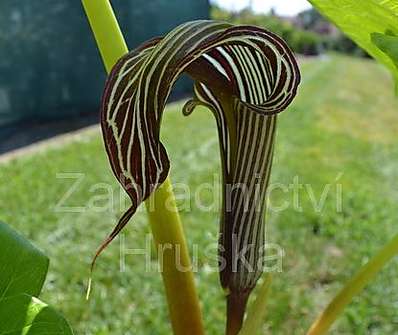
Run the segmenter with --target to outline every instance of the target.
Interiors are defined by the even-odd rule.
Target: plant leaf
[[[395,0],[376,0],[379,4],[386,8],[390,10],[396,15],[398,15],[398,2]]]
[[[398,37],[389,35],[388,34],[372,33],[371,35],[372,41],[377,47],[387,55],[388,55],[397,68],[398,70]]]
[[[42,288],[47,274],[49,263],[49,259],[28,241],[19,235],[6,224],[0,221],[0,298],[8,297],[13,295],[25,293],[34,296],[38,296]]]
[[[65,320],[54,310],[33,296],[38,296],[42,288],[47,274],[49,263],[49,259],[28,241],[17,233],[6,224],[0,222],[0,334],[15,335],[63,334],[68,335],[73,333]]]
[[[385,34],[389,33],[398,36],[398,6],[396,1],[385,0],[309,0],[317,9],[331,21],[337,25],[343,32],[378,61],[388,67],[397,82],[398,80],[398,68],[390,56],[387,54],[376,45],[372,37],[374,33]]]
[[[0,301],[0,335],[41,335],[46,334],[61,335],[72,335],[73,333],[65,319],[53,309],[38,299],[24,294],[1,298]]]

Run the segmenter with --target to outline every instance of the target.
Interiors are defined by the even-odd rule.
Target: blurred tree
[[[246,9],[233,14],[219,7],[213,5],[211,12],[212,18],[226,21],[237,24],[250,24],[266,28],[282,37],[295,52],[306,55],[317,55],[326,51],[331,50],[361,56],[365,55],[365,52],[343,34],[335,27],[326,20],[314,9],[310,9],[303,12],[292,18],[286,18],[278,17],[273,8],[268,15],[264,14],[256,14]]]

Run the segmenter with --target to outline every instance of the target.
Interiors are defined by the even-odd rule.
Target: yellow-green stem
[[[187,246],[182,226],[176,206],[174,196],[169,178],[163,184],[146,203],[151,227],[157,249],[161,251],[159,261],[162,266],[162,272],[173,330],[175,335],[204,335],[200,307],[195,285]],[[111,6],[109,0],[81,0],[92,29],[106,69],[108,73],[118,59],[128,52],[126,44]]]
[[[266,312],[266,307],[268,294],[271,284],[272,278],[270,273],[266,274],[262,285],[258,288],[257,297],[250,306],[245,320],[242,328],[238,335],[246,335],[261,334],[261,328]]]
[[[359,271],[346,285],[332,301],[318,318],[307,333],[307,335],[318,335],[325,334],[333,323],[342,312],[345,307],[352,301],[353,297],[362,291],[365,287],[376,275],[386,263],[398,254],[398,235],[397,235],[387,244],[365,265]]]
[[[109,73],[112,68],[119,59],[129,51],[125,41],[112,8],[109,0],[81,0],[94,35],[106,70]]]
[[[191,264],[182,226],[179,217],[171,184],[168,178],[157,191],[148,200],[146,204],[149,220],[156,245],[162,272],[173,328],[175,334],[189,334],[198,335],[204,333],[201,318],[200,312]]]

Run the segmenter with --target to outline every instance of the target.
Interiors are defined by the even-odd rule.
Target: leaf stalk
[[[366,264],[360,269],[357,273],[345,286],[340,292],[331,302],[314,323],[308,331],[307,335],[319,335],[326,334],[333,323],[355,296],[361,292],[365,287],[380,271],[385,264],[398,254],[398,235],[397,235],[388,243]]]

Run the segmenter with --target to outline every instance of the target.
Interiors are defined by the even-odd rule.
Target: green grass
[[[302,65],[303,79],[299,95],[294,103],[280,118],[272,182],[289,186],[297,175],[303,187],[299,191],[299,209],[293,206],[293,189],[272,191],[271,198],[274,207],[288,201],[287,210],[268,212],[267,240],[284,248],[283,271],[274,275],[263,333],[270,334],[303,334],[320,311],[357,269],[397,232],[398,206],[398,149],[397,145],[398,123],[398,103],[393,94],[392,80],[382,67],[371,61],[332,56],[324,59],[305,60]],[[91,299],[87,303],[84,298],[90,260],[96,248],[111,229],[127,204],[109,170],[99,134],[86,136],[83,140],[14,161],[0,167],[0,220],[7,222],[45,251],[51,258],[50,273],[42,296],[43,300],[57,307],[70,321],[77,334],[169,334],[170,330],[161,278],[154,270],[146,272],[144,255],[126,255],[126,273],[119,272],[119,240],[115,241],[98,260]],[[199,243],[197,281],[208,334],[222,334],[224,326],[224,304],[217,273],[213,271],[218,227],[217,202],[209,212],[195,208],[195,191],[204,183],[212,184],[219,173],[219,163],[217,137],[212,116],[202,108],[186,119],[180,114],[180,105],[171,105],[165,113],[162,135],[172,161],[171,177],[174,182],[190,185],[191,195],[184,194],[182,187],[177,188],[177,197],[190,246]],[[348,308],[333,329],[332,334],[398,334],[398,263],[395,259]],[[149,231],[144,210],[142,208],[124,232],[127,248],[144,248]],[[87,207],[78,213],[55,212],[54,208],[71,185],[73,180],[55,178],[58,173],[79,173],[85,177],[64,205]],[[318,202],[326,184],[331,185],[323,206],[318,212],[311,202],[311,191]],[[342,184],[342,211],[336,210],[336,183]],[[205,204],[213,203],[214,192],[204,188],[200,194]],[[112,206],[104,206],[112,195]],[[150,263],[155,266],[156,260],[153,256]]]

